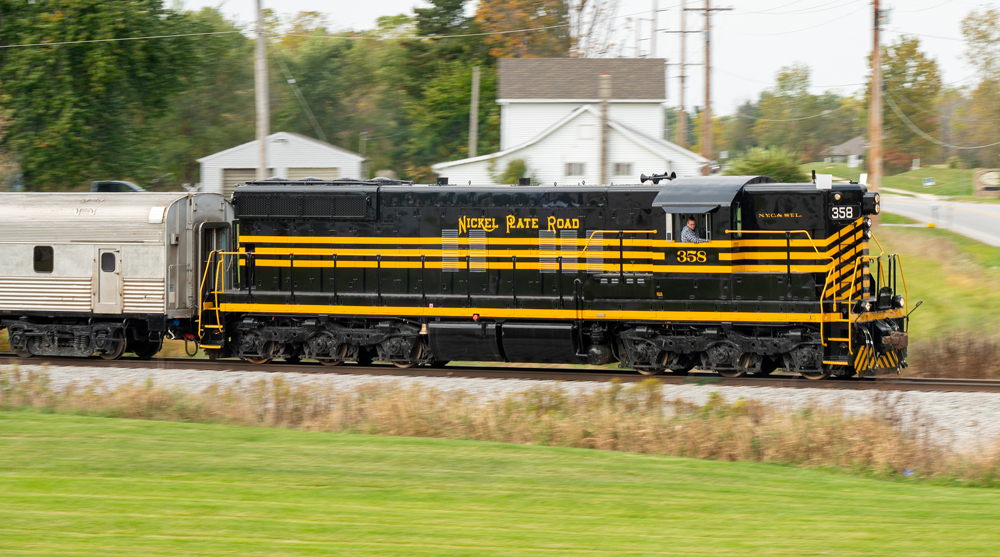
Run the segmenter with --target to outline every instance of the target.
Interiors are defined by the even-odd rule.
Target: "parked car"
[[[95,181],[91,183],[91,192],[145,192],[145,189],[133,183],[126,181],[120,181],[112,180],[110,181]]]

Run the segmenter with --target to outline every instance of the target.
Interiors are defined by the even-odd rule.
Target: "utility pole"
[[[601,129],[600,184],[608,184],[608,105],[612,92],[612,76],[606,72],[599,75],[599,93],[601,100]]]
[[[680,25],[680,31],[675,31],[665,30],[664,33],[679,33],[681,36],[680,61],[679,65],[680,69],[679,77],[680,81],[679,94],[679,110],[677,123],[676,144],[682,147],[686,147],[687,130],[685,106],[686,78],[686,67],[699,65],[701,64],[688,64],[686,61],[686,34],[699,32],[694,30],[690,31],[686,30],[686,0],[681,0]]]
[[[657,39],[656,41],[658,18],[658,13],[657,0],[652,0],[651,23],[650,50],[649,58],[656,58],[657,54]]]
[[[678,123],[677,144],[682,147],[686,147],[686,135],[687,129],[686,122],[685,101],[686,59],[686,0],[681,0],[680,22],[681,46],[680,54],[681,58],[680,63],[680,85],[679,90],[680,100],[680,106],[678,116]]]
[[[266,141],[269,134],[269,100],[266,53],[266,40],[264,28],[262,0],[256,0],[257,18],[257,35],[255,53],[255,89],[256,111],[256,133],[258,145],[258,162],[256,176],[258,181],[267,179],[267,148]]]
[[[882,111],[882,77],[880,39],[880,0],[873,0],[874,12],[872,64],[872,75],[870,87],[868,169],[868,177],[867,182],[870,191],[877,191],[881,185],[883,154],[882,130],[883,126]]]
[[[704,65],[705,69],[705,95],[704,108],[702,114],[702,144],[701,153],[704,158],[712,159],[712,136],[711,89],[711,57],[710,42],[711,18],[712,12],[719,11],[730,11],[734,8],[712,8],[709,0],[705,0],[705,8],[684,9],[691,11],[703,11],[705,19],[704,27],[705,45]],[[709,175],[712,169],[709,162],[703,169],[703,175]]]
[[[472,73],[472,85],[471,94],[470,117],[468,147],[468,158],[477,157],[478,114],[478,109],[480,90],[480,66],[474,66]]]

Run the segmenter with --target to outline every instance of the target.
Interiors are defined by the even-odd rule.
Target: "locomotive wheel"
[[[106,360],[115,360],[120,358],[124,354],[126,347],[125,339],[122,330],[117,330],[111,337],[111,343],[113,347],[109,351],[101,352],[100,357]]]
[[[254,358],[247,357],[242,358],[249,363],[257,365],[261,365],[269,362],[273,359],[270,357]],[[263,352],[267,354],[274,354],[275,345],[273,341],[268,341],[270,342],[265,343]]]
[[[411,368],[417,365],[418,361],[409,361],[411,362],[404,363],[392,362],[396,367],[402,369],[406,369]],[[423,352],[423,342],[418,341],[417,355],[412,360],[418,360],[422,358]]]
[[[821,380],[825,379],[830,376],[830,373],[826,371],[811,371],[807,372],[800,372],[800,375],[807,379],[814,380]]]
[[[664,351],[658,359],[658,364],[663,368],[653,369],[641,369],[637,368],[634,370],[645,376],[653,376],[661,374],[667,371],[666,366],[670,361],[672,356],[669,352]]]
[[[29,358],[33,356],[34,355],[30,350],[24,349],[15,349],[15,354],[20,358]]]
[[[730,378],[735,378],[743,376],[745,372],[738,370],[733,370],[716,370],[716,374],[717,373],[723,377]]]
[[[143,340],[133,340],[128,343],[127,349],[136,355],[139,359],[146,360],[150,359],[162,349],[163,342],[162,339],[153,343],[147,339]]]
[[[319,363],[325,366],[335,366],[339,365],[343,363],[347,352],[348,346],[347,344],[342,344],[339,356],[339,358],[335,359],[318,359]]]

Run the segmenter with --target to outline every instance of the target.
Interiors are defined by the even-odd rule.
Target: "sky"
[[[810,67],[814,94],[829,90],[848,95],[863,88],[868,70],[867,59],[872,47],[872,8],[870,0],[712,0],[712,7],[730,7],[734,10],[715,12],[711,37],[713,114],[731,114],[740,103],[757,99],[761,91],[774,85],[774,77],[781,67],[800,62]],[[960,28],[961,20],[975,8],[997,4],[955,0],[882,0],[882,5],[891,7],[888,23],[883,26],[883,45],[894,41],[903,33],[919,36],[922,50],[938,61],[944,83],[956,86],[975,83],[974,71],[964,61]],[[413,14],[413,8],[427,5],[417,0],[283,0],[279,2],[264,0],[264,5],[288,16],[302,10],[326,13],[331,30],[370,29],[380,15]],[[621,30],[619,43],[625,56],[636,55],[635,23],[640,25],[640,55],[649,56],[653,0],[619,0],[617,26]],[[658,0],[656,55],[676,64],[680,58],[680,34],[662,32],[680,29],[680,0]],[[219,5],[226,16],[246,23],[253,19],[255,0],[182,0],[186,10]],[[701,65],[688,67],[686,106],[704,104],[704,69]],[[687,33],[688,64],[700,64],[704,58],[704,34]],[[668,104],[675,106],[679,103],[678,67],[668,67]],[[687,30],[704,29],[704,18],[701,13],[687,11]],[[688,0],[688,7],[704,7],[704,0]]]

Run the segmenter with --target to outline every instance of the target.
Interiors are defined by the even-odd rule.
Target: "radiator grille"
[[[539,230],[539,271],[544,274],[556,273],[558,269],[556,245],[556,235],[554,231],[544,230]]]
[[[473,272],[487,272],[487,259],[486,230],[469,230],[469,239],[470,245],[469,249],[470,259],[470,270]]]
[[[562,257],[562,268],[564,272],[576,273],[578,269],[578,263],[577,252],[579,248],[577,244],[578,234],[576,230],[563,230],[560,234],[560,254]]]
[[[458,229],[442,229],[442,272],[456,272],[459,270],[458,257]]]

